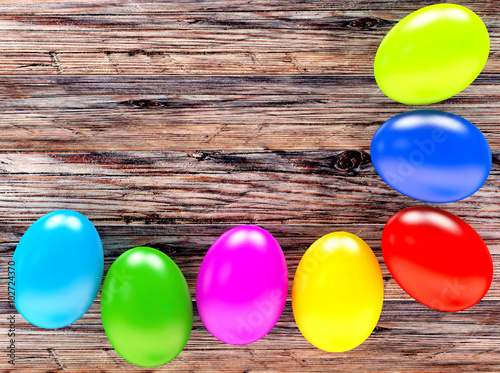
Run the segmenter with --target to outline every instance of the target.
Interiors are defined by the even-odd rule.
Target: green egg
[[[188,340],[192,327],[193,317],[192,300],[186,280],[177,265],[164,253],[149,247],[137,247],[127,251],[118,257],[109,269],[104,282],[101,295],[101,312],[104,329],[113,348],[125,359],[131,363],[143,367],[154,367],[162,365],[172,360],[181,352]]]
[[[385,37],[378,48],[374,63],[374,72],[377,83],[382,91],[390,98],[401,103],[412,105],[424,105],[438,102],[453,96],[464,89],[473,82],[485,66],[489,52],[489,35],[486,27],[480,18],[473,12],[465,7],[453,4],[438,4],[423,8],[410,14],[394,26]]]

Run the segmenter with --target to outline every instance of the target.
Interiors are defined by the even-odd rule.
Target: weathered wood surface
[[[371,74],[373,58],[377,47],[385,34],[398,20],[418,8],[436,2],[430,1],[302,1],[248,1],[244,0],[188,1],[48,1],[21,1],[5,0],[0,3],[0,74],[214,74],[332,74]],[[499,1],[467,1],[462,3],[478,13],[484,20],[490,31],[493,57],[497,56],[500,40],[498,36],[498,16],[500,5]],[[484,73],[499,71],[499,58],[490,58]]]
[[[404,196],[387,186],[373,169],[367,153],[356,151],[307,151],[297,152],[279,151],[205,152],[128,152],[0,153],[1,194],[0,221],[8,227],[17,223],[30,223],[58,203],[58,206],[82,210],[91,220],[103,224],[124,225],[203,224],[242,224],[249,223],[276,224],[286,230],[287,224],[321,225],[342,224],[383,225],[395,213],[404,207],[423,204]],[[500,151],[495,151],[492,171],[485,185],[472,196],[456,203],[436,204],[466,219],[470,224],[496,226],[500,217],[500,203],[498,196],[500,181]],[[490,234],[500,234],[492,230]]]
[[[482,302],[469,310],[456,313],[448,313],[431,310],[413,301],[388,301],[384,303],[382,315],[377,327],[369,339],[356,349],[346,353],[327,353],[309,346],[297,330],[289,301],[276,327],[263,339],[248,346],[231,346],[218,341],[203,327],[196,311],[193,330],[186,347],[176,359],[158,369],[140,369],[140,371],[203,371],[252,372],[275,371],[294,372],[305,371],[351,372],[355,371],[386,372],[390,371],[407,372],[497,372],[500,361],[498,346],[500,335],[498,324],[500,313],[500,300]],[[42,367],[50,371],[70,371],[74,372],[105,371],[139,371],[138,367],[125,363],[107,341],[100,318],[98,298],[87,314],[74,324],[66,328],[62,338],[61,331],[39,330],[24,321],[18,322],[20,334],[17,339],[19,346],[26,346],[18,353],[28,357],[19,362],[19,368],[25,371],[34,371],[33,367]]]
[[[446,209],[464,218],[480,233],[490,249],[495,263],[495,280],[483,302],[467,311],[454,314],[433,311],[412,301],[393,280],[383,262],[380,249],[380,237],[384,224],[391,215],[402,208],[420,203],[397,194],[383,183],[374,172],[367,153],[356,151],[317,151],[171,152],[98,152],[6,153],[0,154],[2,176],[0,221],[3,228],[0,271],[5,274],[6,264],[22,234],[32,221],[45,212],[58,208],[71,208],[82,212],[94,222],[103,240],[107,269],[118,255],[128,248],[140,245],[150,245],[167,253],[180,267],[188,281],[193,297],[197,272],[204,254],[212,242],[227,229],[238,224],[258,224],[271,232],[283,246],[292,277],[302,253],[317,238],[332,231],[344,230],[359,235],[372,247],[380,262],[385,282],[385,306],[379,326],[370,339],[358,349],[346,354],[329,354],[316,350],[307,344],[296,328],[289,304],[277,326],[264,340],[247,347],[226,346],[209,335],[196,316],[192,337],[184,352],[172,363],[162,368],[166,370],[324,370],[333,371],[360,370],[389,371],[391,366],[400,371],[456,371],[458,363],[460,369],[472,371],[495,371],[500,361],[497,346],[500,336],[497,328],[500,302],[499,268],[500,256],[498,219],[500,208],[496,196],[500,179],[499,152],[495,152],[493,171],[485,186],[475,195],[463,201],[446,205]],[[72,326],[58,331],[40,330],[19,320],[18,355],[28,357],[19,361],[20,367],[42,369],[104,369],[115,371],[136,369],[120,358],[108,343],[99,320],[99,298],[88,314]],[[6,292],[2,292],[0,311],[4,318],[12,311],[7,308]]]
[[[500,204],[498,197],[500,182],[499,82],[500,0],[460,2],[481,15],[491,34],[491,53],[482,75],[465,91],[430,108],[449,111],[469,119],[484,132],[494,153],[492,172],[482,190],[462,201],[438,206],[458,215],[478,230],[491,251],[494,263],[494,283],[482,303],[459,313],[436,312],[421,305],[404,293],[390,276],[381,256],[380,237],[387,219],[402,208],[421,204],[392,191],[373,170],[368,152],[371,138],[378,126],[394,115],[414,108],[393,102],[381,93],[372,76],[373,55],[386,32],[406,14],[437,1],[227,0],[196,1],[116,0],[0,0],[0,274],[0,371],[65,371],[74,372],[139,371],[114,352],[103,331],[99,310],[100,296],[82,319],[62,330],[40,330],[17,317],[17,369],[6,363],[8,304],[6,274],[7,263],[25,229],[42,214],[60,208],[78,209],[94,222],[102,238],[106,254],[105,271],[125,249],[146,244],[167,253],[185,273],[193,297],[198,268],[209,245],[225,230],[240,224],[256,224],[273,233],[285,251],[291,280],[302,254],[313,241],[330,231],[347,230],[366,240],[380,261],[385,287],[385,304],[378,327],[367,341],[353,351],[336,355],[315,349],[301,335],[294,322],[289,298],[279,323],[264,339],[248,346],[229,346],[218,341],[205,330],[196,312],[191,338],[180,356],[166,366],[140,371],[301,371],[500,372]]]
[[[372,75],[337,75],[235,76],[44,76],[0,77],[0,93],[2,109],[0,113],[0,150],[183,150],[277,149],[309,150],[316,149],[369,149],[371,138],[378,127],[392,116],[416,108],[397,103],[386,97],[378,88]],[[483,74],[461,94],[431,107],[461,115],[475,124],[483,131],[493,149],[500,149],[500,134],[498,130],[498,116],[500,105],[500,81],[497,74]]]
[[[183,271],[194,295],[197,272],[204,254],[218,236],[231,227],[240,224],[258,224],[271,232],[283,246],[292,275],[304,252],[316,238],[333,231],[348,231],[362,237],[377,254],[386,282],[386,299],[409,299],[387,272],[380,250],[380,238],[384,224],[396,212],[406,207],[422,204],[393,191],[377,176],[366,153],[354,151],[318,152],[214,152],[192,153],[166,152],[57,153],[45,154],[38,153],[0,154],[0,166],[5,186],[0,186],[0,222],[3,227],[2,255],[11,256],[19,239],[32,221],[54,207],[74,209],[83,213],[97,225],[106,251],[106,264],[110,264],[125,248],[148,245],[161,249],[173,258]],[[496,195],[500,185],[500,152],[496,152],[494,168],[487,182],[479,192],[461,202],[446,204],[446,210],[455,213],[474,227],[486,242],[495,260],[495,279],[500,270],[500,203]],[[492,286],[486,298],[500,300],[500,277]],[[0,269],[6,271],[5,264]]]

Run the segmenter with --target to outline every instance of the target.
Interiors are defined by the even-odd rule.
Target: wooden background
[[[104,242],[106,271],[117,256],[133,246],[148,245],[166,252],[186,275],[193,297],[197,272],[205,252],[220,234],[238,224],[257,224],[272,233],[284,248],[292,278],[302,254],[314,240],[331,231],[346,230],[366,240],[379,259],[385,282],[385,302],[378,327],[364,344],[347,353],[326,353],[315,348],[302,337],[294,322],[290,299],[278,324],[264,339],[247,346],[229,346],[218,341],[205,330],[196,311],[192,334],[186,348],[174,361],[162,367],[140,371],[381,371],[419,372],[500,371],[500,132],[498,128],[500,110],[500,1],[460,1],[481,16],[491,33],[491,54],[483,73],[468,89],[448,100],[430,107],[464,115],[484,132],[494,152],[492,173],[481,191],[463,201],[440,206],[469,222],[485,240],[493,256],[495,275],[492,287],[482,302],[466,311],[451,313],[434,311],[410,299],[394,282],[381,257],[380,239],[384,223],[400,209],[421,204],[390,189],[373,170],[368,152],[372,134],[386,119],[412,108],[391,101],[378,89],[372,74],[372,62],[379,43],[391,27],[407,14],[436,1],[282,0],[74,0],[0,0],[0,250],[1,292],[0,369],[6,371],[122,372],[140,370],[122,359],[109,344],[100,321],[99,296],[87,314],[71,326],[57,330],[40,330],[17,317],[17,368],[7,365],[7,319],[8,315],[6,268],[18,241],[27,227],[43,214],[61,208],[74,209],[86,215],[95,224]]]

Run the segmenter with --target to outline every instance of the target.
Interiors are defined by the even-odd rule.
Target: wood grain
[[[412,11],[431,2],[301,1],[217,1],[148,2],[88,1],[76,3],[69,1],[45,2],[43,7],[32,1],[20,2],[3,1],[0,5],[0,57],[2,61],[0,74],[205,74],[215,72],[221,74],[372,74],[373,57],[382,38],[396,22]],[[497,1],[481,2],[470,1],[465,4],[481,16],[489,28],[492,47],[492,57],[496,56],[500,42],[497,17],[500,7]],[[498,58],[490,58],[484,73],[499,71]]]
[[[394,102],[381,93],[372,76],[322,75],[321,76],[299,75],[271,76],[44,76],[0,77],[0,97],[4,97],[0,114],[0,148],[4,150],[181,150],[250,150],[259,149],[294,150],[369,149],[371,138],[378,127],[392,116],[416,108]],[[484,74],[464,91],[452,98],[431,107],[461,115],[475,124],[483,131],[493,149],[500,149],[500,135],[497,130],[500,101],[499,79],[497,74]]]
[[[366,152],[349,151],[131,152],[63,152],[43,153],[29,152],[0,154],[0,164],[6,187],[0,187],[2,202],[0,221],[4,229],[2,240],[0,271],[6,271],[6,264],[25,229],[40,215],[55,208],[70,208],[82,212],[94,222],[103,240],[106,271],[115,258],[127,249],[139,245],[153,246],[168,254],[179,266],[185,275],[193,296],[197,273],[205,252],[218,235],[238,224],[258,224],[272,233],[284,248],[292,278],[302,254],[315,239],[332,231],[348,231],[362,237],[374,250],[383,271],[386,301],[382,318],[377,330],[367,342],[350,354],[331,354],[311,349],[297,331],[289,305],[278,325],[265,339],[250,347],[227,347],[210,336],[197,316],[190,342],[181,356],[161,369],[234,370],[233,357],[241,359],[241,370],[322,370],[326,361],[336,362],[334,372],[349,369],[379,371],[395,361],[405,362],[399,370],[454,371],[457,363],[473,372],[480,368],[493,370],[499,359],[495,344],[499,334],[494,332],[500,299],[499,259],[500,255],[498,217],[500,210],[495,194],[500,182],[499,151],[494,154],[494,168],[487,183],[477,194],[463,201],[446,205],[446,209],[465,219],[480,233],[491,251],[495,265],[495,280],[483,302],[469,310],[455,314],[433,311],[413,301],[397,285],[385,267],[380,250],[380,237],[384,224],[391,215],[402,208],[420,203],[399,195],[384,184],[375,173]],[[30,357],[19,365],[27,368],[77,370],[84,365],[88,371],[105,366],[108,371],[131,370],[136,369],[121,359],[111,347],[102,331],[98,299],[89,313],[75,324],[60,331],[40,331],[21,320],[18,345],[23,346],[17,354]],[[8,315],[6,291],[0,298],[4,315]],[[463,357],[464,351],[482,356],[472,362]],[[217,369],[212,366],[211,353],[217,356]],[[391,354],[379,356],[381,349],[390,348]],[[287,347],[284,351],[278,344],[286,341]],[[3,278],[0,286],[7,287]]]
[[[289,371],[318,371],[341,372],[351,371],[386,372],[395,367],[401,372],[497,372],[500,361],[498,346],[500,335],[497,325],[500,314],[500,301],[484,301],[471,309],[456,313],[448,313],[431,310],[413,301],[386,301],[377,327],[370,338],[356,349],[345,353],[329,353],[310,347],[296,328],[289,301],[279,322],[267,336],[251,345],[243,346],[231,346],[218,341],[202,326],[199,316],[195,313],[193,330],[186,347],[176,359],[158,369],[141,368],[141,371],[224,371],[230,372]],[[138,371],[137,367],[127,363],[115,352],[105,336],[100,318],[98,298],[87,314],[74,324],[66,328],[64,340],[60,340],[60,331],[38,330],[26,322],[18,322],[20,334],[17,339],[20,346],[26,346],[18,353],[30,358],[19,362],[18,368],[31,371],[40,370],[78,372],[85,366],[85,371]],[[15,372],[6,368],[4,372]]]
[[[37,153],[0,154],[0,170],[4,183],[0,188],[1,195],[0,218],[6,225],[24,221],[30,222],[51,209],[56,201],[63,207],[81,210],[93,221],[117,224],[240,224],[256,222],[274,224],[385,224],[390,217],[402,208],[423,204],[398,193],[385,184],[373,169],[367,153],[356,151],[319,151],[289,152],[285,151],[221,152],[182,152]],[[500,203],[497,197],[500,181],[500,152],[495,152],[493,169],[488,180],[479,191],[467,199],[454,203],[434,204],[459,215],[471,224],[495,225],[500,215]]]
[[[484,71],[472,85],[449,100],[426,107],[455,113],[473,122],[483,131],[493,151],[493,169],[484,187],[464,201],[436,206],[452,212],[473,226],[487,243],[494,261],[494,282],[482,302],[467,310],[455,313],[439,312],[422,306],[403,292],[389,273],[381,255],[380,238],[387,219],[402,208],[423,204],[391,190],[374,171],[368,151],[373,133],[387,118],[415,108],[390,101],[378,88],[371,72],[375,51],[387,31],[406,14],[437,1],[353,0],[170,0],[0,0],[0,273],[6,274],[8,263],[23,232],[42,214],[61,208],[75,209],[89,217],[99,231],[105,250],[105,272],[117,257],[129,248],[145,244],[162,250],[174,260],[186,276],[193,299],[197,273],[205,252],[220,234],[238,224],[257,224],[275,235],[285,252],[290,273],[290,291],[293,275],[303,253],[318,237],[333,231],[349,231],[366,240],[378,258],[384,278],[385,302],[379,325],[366,342],[350,352],[335,354],[316,349],[302,337],[293,319],[289,292],[286,308],[278,324],[264,339],[247,346],[230,346],[217,341],[203,326],[196,310],[192,334],[184,351],[168,365],[140,371],[214,371],[237,372],[292,371],[325,372],[500,372],[500,204],[498,197],[500,182],[499,82],[500,0],[468,0],[460,2],[480,15],[489,29],[491,44],[490,56]],[[87,314],[68,328],[44,331],[27,323],[17,313],[16,367],[7,364],[6,354],[9,308],[6,276],[1,275],[0,286],[0,372],[118,372],[139,370],[120,357],[108,342],[100,318],[100,295]]]

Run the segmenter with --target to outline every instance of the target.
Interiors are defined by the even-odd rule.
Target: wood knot
[[[158,250],[159,250],[168,255],[172,255],[177,253],[179,251],[175,249],[175,248],[168,244],[162,243],[158,243],[154,242],[156,243],[151,243],[148,245],[155,248]]]
[[[362,30],[373,30],[381,26],[388,24],[390,24],[390,21],[379,18],[365,17],[364,17],[354,20],[353,20],[347,23],[347,27],[350,28]]]
[[[210,158],[210,154],[207,153],[202,151],[196,151],[190,155],[194,156],[193,157],[199,161],[204,161]]]
[[[151,100],[147,99],[144,99],[140,100],[129,100],[124,102],[124,104],[131,106],[142,108],[149,108],[158,106],[161,104],[156,101]]]
[[[365,164],[370,160],[370,156],[366,152],[362,151],[348,150],[341,153],[334,159],[333,166],[336,170],[347,173],[356,173],[360,171],[360,167]]]

